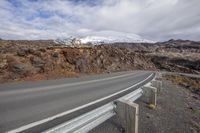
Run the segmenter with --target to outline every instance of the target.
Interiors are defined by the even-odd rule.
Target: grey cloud
[[[0,37],[8,39],[44,39],[62,37],[73,35],[83,35],[89,32],[93,33],[97,31],[103,31],[107,30],[121,32],[127,32],[137,34],[149,39],[157,41],[158,40],[167,40],[171,38],[189,39],[196,40],[200,40],[200,1],[198,0],[134,0],[102,0],[102,2],[96,5],[91,6],[81,2],[77,3],[72,3],[68,1],[59,0],[49,1],[51,0],[44,1],[40,1],[32,3],[28,1],[23,1],[23,7],[17,11],[12,8],[12,5],[5,0],[1,0],[0,3]],[[38,10],[49,11],[54,13],[48,18],[37,17],[32,19],[26,19],[37,12]]]

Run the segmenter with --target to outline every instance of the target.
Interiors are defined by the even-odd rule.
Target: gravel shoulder
[[[145,102],[142,97],[139,101],[135,102],[139,104],[139,111],[140,109],[139,118],[139,133],[199,133],[200,131],[200,104],[199,95],[197,95],[193,93],[187,89],[186,88],[175,85],[170,82],[165,80],[164,82],[163,80],[163,90],[160,94],[159,92],[157,102],[158,103],[157,108],[153,110],[148,108],[146,103]],[[123,128],[121,127],[117,117],[113,117],[113,118],[105,122],[96,128],[91,131],[91,133],[120,133],[124,132]]]

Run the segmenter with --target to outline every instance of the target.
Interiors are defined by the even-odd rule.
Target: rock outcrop
[[[181,41],[171,40],[167,42],[158,43],[152,44],[145,43],[139,44],[123,43],[119,43],[107,45],[99,45],[91,47],[79,47],[80,44],[78,40],[74,40],[74,44],[77,47],[63,47],[49,40],[45,41],[8,41],[2,40],[0,43],[0,82],[6,82],[16,80],[36,80],[47,79],[51,79],[75,76],[84,73],[90,74],[95,73],[101,73],[118,71],[135,70],[159,70],[180,72],[195,73],[200,73],[200,42]]]

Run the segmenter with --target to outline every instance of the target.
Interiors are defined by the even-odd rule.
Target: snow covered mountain
[[[84,33],[84,34],[77,37],[75,36],[71,36],[67,38],[63,39],[58,39],[54,41],[57,43],[62,43],[68,45],[70,45],[70,43],[72,40],[74,38],[80,39],[81,43],[83,44],[90,43],[95,44],[112,43],[120,42],[133,43],[154,43],[153,41],[145,39],[138,35],[130,33],[119,32],[113,31],[98,31],[100,32],[96,32]]]
[[[71,45],[72,41],[75,37],[71,36],[70,36],[66,38],[58,38],[53,41],[57,44],[60,44]]]
[[[137,43],[153,43],[155,42],[145,39],[138,35],[130,33],[119,32],[111,31],[101,31],[99,32],[93,32],[91,36],[91,34],[89,34],[85,36],[80,38],[81,42],[84,43],[88,43],[88,42],[96,44],[97,43],[109,43],[120,42]]]

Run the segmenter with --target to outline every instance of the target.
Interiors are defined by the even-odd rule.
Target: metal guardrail
[[[116,106],[114,102],[114,101],[95,109],[89,112],[75,118],[57,126],[50,129],[46,131],[43,132],[46,133],[64,133],[62,132],[68,133],[72,133],[70,132],[77,133],[83,133],[87,132],[104,122],[109,119],[117,113],[113,110],[115,110]],[[134,101],[141,97],[143,93],[143,89],[139,88],[134,91],[118,99],[133,101]],[[150,84],[150,82],[146,84],[146,85]],[[155,80],[155,77],[154,78]]]
[[[99,125],[105,121],[109,119],[116,114],[114,111],[114,110],[116,107],[117,106],[113,103],[115,102],[110,102],[112,103],[109,103],[96,109],[89,112],[71,120],[58,126],[48,130],[43,133],[59,133],[63,132],[68,133],[69,131],[69,133],[73,132],[74,133],[84,133],[89,131],[95,127]],[[138,98],[142,96],[143,90],[140,88],[132,92],[127,95],[120,98],[121,99],[134,101],[138,99]]]
[[[115,115],[115,112],[113,111],[115,107],[115,104],[112,102],[89,112],[78,117],[60,125],[45,132],[46,133],[56,133],[67,132],[65,133],[72,132],[81,133],[90,131],[92,129],[106,120],[110,118]]]

